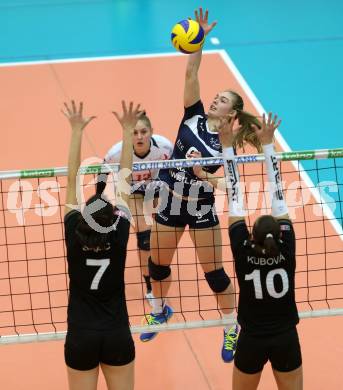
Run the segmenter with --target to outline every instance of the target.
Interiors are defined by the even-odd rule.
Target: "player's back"
[[[271,256],[257,253],[254,248],[254,243],[249,240],[249,233],[244,220],[230,226],[230,239],[240,291],[238,313],[238,319],[243,329],[247,329],[250,333],[259,334],[275,333],[291,327],[298,322],[298,317],[296,305],[294,288],[295,280],[295,239],[293,227],[289,220],[280,221],[280,227],[283,234],[278,244],[280,251],[279,255]]]
[[[65,232],[67,252],[68,270],[70,281],[70,296],[68,310],[68,325],[80,328],[99,329],[104,329],[127,324],[127,312],[125,300],[124,273],[126,257],[126,249],[129,231],[129,222],[124,218],[118,218],[117,230],[109,232],[107,245],[104,250],[92,249],[80,244],[76,231],[81,216],[80,212],[74,210],[67,214],[65,220]]]

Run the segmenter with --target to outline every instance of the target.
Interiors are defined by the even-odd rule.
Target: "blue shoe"
[[[224,328],[224,338],[222,350],[222,358],[225,363],[228,363],[233,361],[236,349],[238,337],[238,326],[234,324],[227,332]]]
[[[146,321],[148,325],[157,325],[165,323],[172,317],[173,313],[173,312],[172,308],[167,305],[165,305],[163,309],[163,312],[159,314],[154,314],[152,313],[146,316]],[[146,342],[151,340],[156,336],[158,332],[146,332],[148,333],[143,333],[140,335],[140,339],[142,342]]]

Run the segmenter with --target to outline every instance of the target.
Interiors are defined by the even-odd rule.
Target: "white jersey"
[[[153,135],[151,138],[150,149],[148,153],[142,158],[133,153],[133,162],[142,162],[164,160],[169,159],[172,154],[173,150],[173,144],[166,138],[160,135]],[[132,193],[144,193],[145,190],[148,183],[157,178],[159,170],[157,168],[152,170],[148,170],[132,172]],[[105,157],[105,163],[119,163],[121,155],[122,147],[122,142],[119,142],[111,147]]]

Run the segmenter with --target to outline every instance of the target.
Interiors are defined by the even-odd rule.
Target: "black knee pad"
[[[205,277],[208,284],[212,291],[216,293],[220,293],[226,290],[230,283],[231,282],[229,276],[228,276],[223,268],[219,268],[221,269],[217,269],[210,272],[205,273]]]
[[[171,273],[171,269],[170,266],[165,266],[156,264],[152,262],[151,257],[149,257],[148,264],[149,270],[149,274],[152,279],[156,281],[161,281],[167,278],[168,278]]]
[[[149,251],[150,251],[150,240],[151,230],[147,230],[139,232],[136,233],[137,241],[137,246],[140,250]]]

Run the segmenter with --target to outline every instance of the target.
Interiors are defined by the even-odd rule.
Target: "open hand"
[[[193,166],[193,170],[194,174],[195,175],[199,178],[203,178],[205,173],[204,172],[201,165],[199,164],[197,164]],[[189,159],[198,159],[202,157],[202,153],[196,150],[192,150],[189,154],[186,155],[186,158]]]
[[[233,116],[228,116],[230,117],[220,118],[219,123],[217,127],[217,129],[222,147],[230,147],[233,145],[234,137],[234,129],[235,117]]]
[[[140,104],[138,104],[134,109],[134,104],[131,100],[128,107],[125,101],[122,101],[122,107],[123,111],[122,115],[118,114],[117,112],[113,112],[113,113],[122,126],[124,132],[128,132],[132,134],[136,125],[136,124],[139,119],[144,113],[144,111],[140,110]]]
[[[79,102],[79,107],[77,110],[77,105],[73,99],[70,104],[64,103],[65,110],[61,110],[63,114],[67,117],[73,130],[83,130],[92,120],[96,118],[95,116],[88,117],[84,117],[83,114],[83,102]]]
[[[276,116],[275,114],[273,119],[273,113],[269,112],[267,119],[265,113],[263,113],[262,121],[262,125],[261,128],[255,127],[254,127],[256,135],[261,143],[262,144],[269,144],[273,142],[274,134],[276,129],[280,126],[282,120],[278,120],[277,114]]]
[[[203,12],[202,6],[201,8],[200,6],[199,11],[195,9],[195,18],[196,20],[200,25],[203,29],[206,36],[216,25],[218,23],[215,21],[210,24],[208,22],[208,10],[205,11],[205,15]]]

